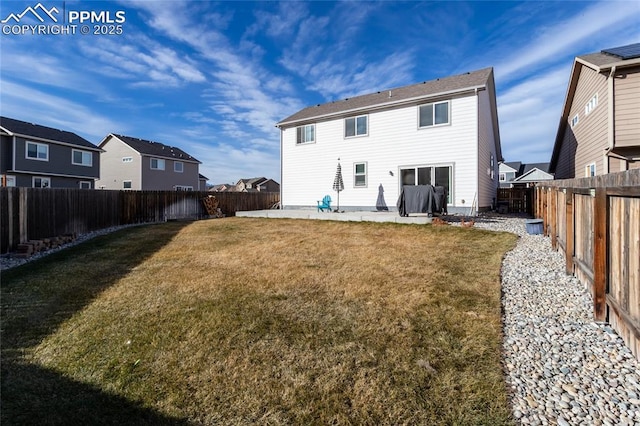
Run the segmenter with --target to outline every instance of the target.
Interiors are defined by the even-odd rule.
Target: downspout
[[[609,159],[609,153],[614,149],[615,141],[615,120],[614,115],[615,111],[614,104],[614,85],[616,66],[614,65],[611,69],[607,81],[608,99],[607,112],[608,146],[604,154],[604,170],[606,175],[610,172]]]
[[[480,184],[481,165],[480,164],[480,105],[478,93],[478,87],[474,88],[474,92],[476,99],[476,165],[477,169],[476,178],[476,189],[470,210],[470,216],[475,216],[473,209],[476,197],[479,192]]]

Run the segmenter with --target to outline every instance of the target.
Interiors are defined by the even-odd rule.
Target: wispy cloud
[[[38,124],[40,124],[71,131],[79,134],[96,144],[107,134],[117,128],[123,129],[122,123],[116,123],[111,119],[98,114],[81,104],[70,101],[63,97],[57,96],[20,84],[3,79],[2,86],[2,100],[1,111],[2,115],[9,116],[13,118],[29,121],[29,117],[39,116]]]

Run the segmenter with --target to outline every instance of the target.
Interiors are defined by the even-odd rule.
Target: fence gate
[[[526,213],[533,216],[534,208],[533,210],[534,188],[532,187],[514,187],[512,188],[499,188],[498,193],[498,211],[502,211],[506,210],[507,213]]]

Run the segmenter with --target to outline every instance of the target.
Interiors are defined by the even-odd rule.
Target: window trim
[[[417,124],[418,129],[426,129],[436,127],[447,126],[451,125],[451,100],[445,100],[441,101],[437,101],[429,103],[418,105],[417,112]],[[447,103],[447,122],[435,124],[435,105]],[[432,111],[432,123],[434,124],[429,125],[421,126],[421,120],[420,120],[422,108],[430,105],[433,106]]]
[[[573,128],[579,124],[579,114],[576,114],[571,120],[571,128]]]
[[[79,181],[79,189],[92,189],[91,181]],[[88,188],[83,188],[83,184],[88,184]]]
[[[368,162],[364,161],[366,162],[357,162],[353,163],[353,187],[356,188],[367,188],[368,186]],[[357,177],[360,176],[364,176],[364,184],[359,185],[358,183],[357,185]],[[359,165],[364,165],[364,172],[362,173],[357,173],[357,166]]]
[[[184,171],[184,162],[178,161],[174,161],[174,172],[179,173],[183,173]],[[176,168],[179,163],[180,167],[181,165],[180,170],[177,170]]]
[[[296,134],[295,139],[296,145],[303,145],[316,143],[316,126],[315,122],[310,124],[307,124],[296,127]],[[307,140],[302,140],[306,135],[306,130],[307,126],[313,128],[313,140],[305,141]],[[303,137],[300,140],[299,136]]]
[[[153,170],[159,170],[164,171],[166,168],[166,163],[164,159],[155,157],[151,157],[150,160],[150,169]],[[160,165],[160,161],[163,167],[153,167],[153,161],[156,160],[158,166]]]
[[[32,188],[42,188],[47,189],[51,188],[51,179],[50,177],[36,176],[32,176]],[[41,183],[45,181],[48,182],[46,186],[35,186],[36,179],[40,179]]]
[[[361,137],[365,137],[369,135],[369,125],[368,114],[363,114],[349,117],[345,117],[343,121],[343,131],[344,139],[349,139]],[[363,117],[366,119],[366,132],[362,134],[358,134],[358,119]],[[354,120],[354,135],[348,136],[347,133],[347,120]]]
[[[591,177],[596,176],[596,170],[597,170],[595,161],[591,163],[587,164],[585,167],[585,177]]]
[[[185,185],[174,185],[174,190],[177,191],[193,191],[194,189],[194,187],[193,186]]]
[[[49,161],[49,145],[47,144],[31,141],[25,141],[25,158],[30,160],[43,161]],[[29,154],[29,145],[31,144],[36,145],[36,157],[30,157]],[[38,146],[39,147],[45,147],[46,149],[46,157],[44,158],[39,158],[38,154],[39,154]]]
[[[71,158],[72,156],[71,161],[73,165],[77,165],[87,167],[92,167],[93,165],[93,153],[90,151],[83,150],[77,149],[72,149]],[[82,154],[82,159],[84,159],[84,154],[89,154],[89,164],[75,162],[75,160],[74,156],[76,152],[78,152]]]
[[[587,116],[597,108],[598,104],[598,93],[596,92],[594,96],[591,98],[589,100],[585,106],[585,116]]]

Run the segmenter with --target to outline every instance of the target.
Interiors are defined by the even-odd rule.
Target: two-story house
[[[341,210],[375,210],[381,194],[387,206],[394,206],[403,186],[429,184],[446,187],[448,194],[448,211],[466,213],[487,210],[495,204],[498,185],[498,162],[502,160],[493,69],[488,68],[476,71],[313,106],[301,110],[277,123],[281,133],[281,202],[284,209],[315,207],[324,195],[331,194],[337,165],[341,163],[345,189],[339,194]]]
[[[200,186],[199,161],[179,148],[169,146],[161,143],[111,133],[106,136],[98,146],[103,150],[101,157],[101,175],[95,187],[102,189],[162,190],[198,190]]]
[[[577,178],[611,173],[640,167],[640,43],[637,43],[576,57],[574,61],[550,164],[550,171],[555,174],[556,179]]]
[[[548,180],[553,180],[554,176],[548,172],[549,167],[549,163],[529,163],[525,164],[520,162],[500,162],[499,167],[499,180],[501,188],[510,188],[516,186],[532,186],[536,183]]]
[[[74,133],[5,117],[0,117],[0,164],[1,186],[10,186],[48,188],[76,188],[93,189],[96,181],[99,177],[100,165],[100,149],[92,143]]]
[[[245,179],[241,179],[237,182],[233,191],[242,192],[280,192],[280,186],[275,180],[262,177],[257,177],[255,178]]]

